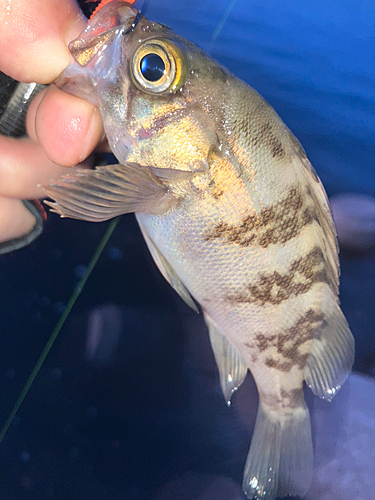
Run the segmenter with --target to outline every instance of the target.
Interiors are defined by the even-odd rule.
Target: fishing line
[[[209,44],[208,50],[209,54],[213,49],[217,39],[225,24],[235,5],[237,1],[238,0],[231,0],[222,18],[219,22],[213,33]]]
[[[93,255],[83,276],[76,286],[70,298],[64,311],[56,325],[45,346],[22,390],[13,408],[0,433],[0,443],[1,443],[9,428],[21,405],[41,368],[43,363],[55,341],[69,314],[88,279],[115,228],[121,218],[121,216],[112,220],[108,226],[97,247]]]

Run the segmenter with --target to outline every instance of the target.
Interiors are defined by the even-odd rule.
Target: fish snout
[[[96,92],[96,86],[101,82],[105,81],[107,86],[118,86],[118,70],[122,65],[122,47],[124,36],[131,28],[138,12],[133,6],[123,1],[113,1],[103,7],[89,22],[87,26],[78,38],[69,43],[69,49],[72,56],[70,63],[55,82],[58,87],[71,94],[84,99],[97,106],[99,102]]]

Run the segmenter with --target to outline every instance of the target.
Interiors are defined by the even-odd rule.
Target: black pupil
[[[140,69],[143,76],[147,81],[154,82],[159,80],[163,75],[165,71],[165,65],[161,57],[154,53],[150,53],[142,58],[140,65]]]

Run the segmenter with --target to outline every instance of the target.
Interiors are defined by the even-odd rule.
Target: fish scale
[[[303,381],[319,396],[331,400],[344,382],[353,363],[354,341],[338,303],[338,252],[335,232],[326,194],[301,145],[262,97],[195,46],[165,26],[141,18],[135,8],[121,1],[112,1],[100,8],[78,39],[69,44],[74,59],[56,83],[61,89],[98,104],[109,143],[120,164],[70,174],[46,187],[46,194],[55,201],[47,203],[61,216],[100,222],[122,213],[134,212],[156,265],[170,284],[193,309],[198,302],[203,312],[219,372],[222,390],[227,403],[250,369],[259,393],[258,415],[244,472],[243,489],[248,498],[273,500],[278,496],[306,494],[311,481],[313,455],[309,412],[303,394]]]

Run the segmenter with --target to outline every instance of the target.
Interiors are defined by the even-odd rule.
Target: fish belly
[[[305,333],[308,329],[313,330],[319,327],[322,320],[320,316],[329,301],[335,302],[325,271],[324,256],[312,237],[308,228],[302,231],[298,237],[279,245],[270,245],[265,248],[258,246],[243,246],[217,238],[209,240],[206,235],[206,217],[193,218],[176,212],[168,216],[151,216],[144,214],[136,214],[141,227],[173,268],[179,278],[202,308],[218,326],[224,335],[237,347],[249,368],[253,370],[260,361],[264,365],[269,357],[275,358],[277,351],[276,336],[287,336],[306,344],[301,351],[301,356],[306,354],[311,346],[310,337],[314,332]],[[279,342],[279,354],[287,356],[283,361],[291,366],[291,348],[282,350]],[[302,368],[302,359],[296,358]]]

